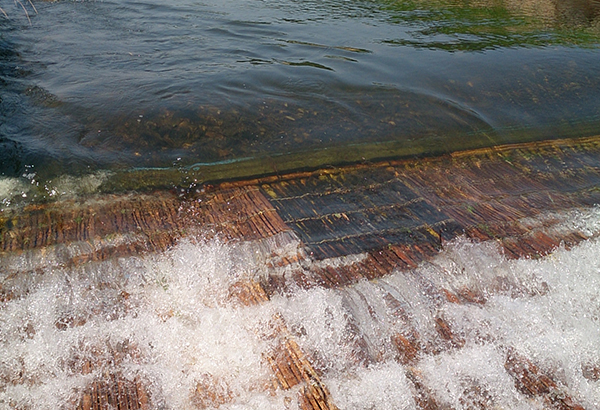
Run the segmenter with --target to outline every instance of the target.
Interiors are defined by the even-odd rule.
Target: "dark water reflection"
[[[2,80],[0,139],[0,173],[17,177],[33,166],[40,178],[99,169],[203,167],[216,162],[223,169],[219,177],[236,176],[268,171],[269,166],[236,170],[241,162],[252,158],[263,164],[279,157],[277,168],[286,167],[286,154],[295,168],[405,155],[426,154],[506,142],[598,134],[600,129],[600,65],[598,7],[596,0],[474,1],[452,0],[373,1],[220,0],[171,2],[147,1],[37,2],[38,15],[31,14],[31,25],[17,8],[2,4],[10,18],[1,20],[0,73]]]

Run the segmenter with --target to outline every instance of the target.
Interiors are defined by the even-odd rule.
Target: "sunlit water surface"
[[[40,179],[101,169],[167,168],[255,159],[268,163],[269,158],[302,153],[309,167],[353,161],[381,157],[437,153],[450,150],[534,139],[592,135],[600,130],[599,22],[600,6],[594,1],[439,1],[343,0],[309,1],[282,0],[132,1],[37,2],[37,15],[26,2],[29,18],[18,4],[2,4],[9,17],[0,19],[2,95],[0,102],[0,173],[10,177],[35,172]],[[367,148],[382,143],[382,149]]]

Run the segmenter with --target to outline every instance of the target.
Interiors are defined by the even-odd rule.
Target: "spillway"
[[[103,190],[122,175],[93,175],[55,185],[56,199],[18,205],[18,196],[27,195],[27,187],[5,177],[0,184],[7,199],[0,216],[0,408],[32,409],[600,409],[600,184],[600,137],[491,147],[428,158],[387,161],[196,185],[185,190],[161,190],[133,193]]]

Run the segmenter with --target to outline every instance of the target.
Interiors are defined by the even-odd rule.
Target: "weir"
[[[0,214],[0,342],[5,353],[0,361],[0,403],[8,408],[138,409],[185,408],[259,409],[595,409],[600,405],[599,241],[600,226],[600,136],[499,146],[432,157],[366,163],[208,184],[185,190],[175,189],[141,193],[100,192],[21,206],[7,206]]]

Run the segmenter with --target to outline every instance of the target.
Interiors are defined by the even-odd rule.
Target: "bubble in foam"
[[[354,335],[349,332],[347,311],[344,307],[341,293],[321,288],[315,288],[310,290],[299,291],[289,299],[280,298],[275,301],[291,331],[295,334],[299,342],[314,358],[316,367],[323,371],[341,371],[354,363],[354,347],[350,342]]]
[[[0,360],[0,377],[9,378],[10,386],[0,392],[0,401],[13,404],[19,408],[58,408],[75,400],[89,382],[118,370],[127,380],[145,380],[155,404],[173,408],[194,408],[194,403],[201,399],[202,389],[215,389],[222,392],[222,404],[256,403],[248,408],[260,408],[260,403],[272,402],[271,408],[278,408],[283,396],[270,396],[261,401],[255,393],[264,389],[269,373],[264,362],[264,355],[271,347],[268,341],[256,336],[275,313],[270,305],[244,307],[229,303],[229,286],[244,275],[251,262],[234,265],[232,260],[241,261],[233,245],[225,245],[216,240],[211,242],[197,241],[184,241],[169,252],[144,258],[125,258],[115,261],[88,264],[72,269],[51,268],[18,297],[4,302],[0,311],[0,342],[6,354]],[[125,347],[128,355],[119,354]],[[87,365],[90,369],[87,373],[82,371]]]
[[[112,174],[110,171],[98,171],[86,175],[78,176],[64,175],[46,183],[45,190],[50,197],[65,199],[70,199],[78,196],[96,193],[98,189]]]
[[[396,362],[386,362],[358,369],[353,375],[327,379],[326,381],[335,404],[341,409],[350,410],[367,410],[371,409],[384,410],[405,410],[414,409],[415,405],[410,388],[405,375],[406,369]]]
[[[510,408],[517,408],[518,403],[507,402],[507,397],[519,397],[502,381],[503,363],[495,353],[510,348],[533,361],[543,374],[550,374],[559,385],[574,393],[583,407],[596,408],[600,402],[599,381],[584,376],[584,368],[597,368],[600,364],[600,300],[600,262],[597,256],[600,251],[600,241],[593,238],[569,250],[562,248],[548,256],[537,260],[526,259],[516,260],[498,259],[499,253],[485,244],[466,245],[458,243],[434,262],[443,267],[454,264],[461,257],[464,261],[460,274],[474,280],[473,285],[485,290],[486,298],[485,304],[444,304],[443,311],[453,329],[465,339],[469,350],[436,358],[437,362],[430,358],[425,361],[431,385],[446,384],[449,390],[437,392],[439,397],[454,398],[453,405],[462,397],[460,379],[479,380],[489,389],[490,400],[502,403]],[[475,259],[496,261],[488,271]],[[499,278],[510,280],[509,287],[495,286]],[[587,217],[588,226],[597,223],[595,211]],[[451,286],[456,283],[449,275],[442,286]],[[429,267],[423,271],[432,276],[435,269]],[[491,358],[487,365],[483,357]],[[471,363],[480,363],[473,369]],[[445,374],[439,369],[449,369]],[[474,347],[477,343],[484,347]],[[462,356],[468,352],[470,356]]]
[[[31,182],[21,178],[0,177],[0,210],[8,208],[13,204],[22,202],[31,196],[32,190]]]
[[[493,346],[485,345],[483,346],[471,346],[455,351],[445,353],[435,356],[428,356],[421,362],[420,367],[428,386],[433,389],[436,395],[443,405],[456,409],[487,408],[508,408],[516,410],[531,410],[530,402],[517,391],[513,380],[504,368],[504,357]]]

